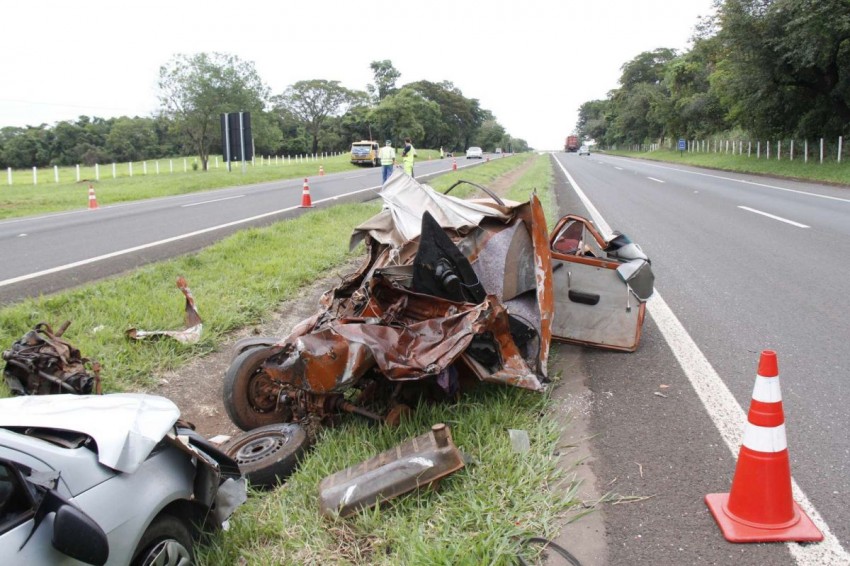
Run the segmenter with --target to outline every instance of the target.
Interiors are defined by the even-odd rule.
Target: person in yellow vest
[[[417,154],[415,149],[412,145],[411,138],[405,138],[405,145],[402,152],[402,162],[404,171],[411,177],[414,177],[413,168],[414,162],[414,158]]]
[[[382,184],[386,183],[392,173],[392,170],[395,164],[396,158],[395,150],[392,146],[391,140],[385,140],[385,146],[379,150],[379,156],[382,168]]]

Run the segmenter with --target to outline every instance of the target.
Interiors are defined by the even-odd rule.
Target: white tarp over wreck
[[[495,202],[470,201],[437,192],[429,186],[418,182],[398,169],[390,178],[384,186],[380,194],[385,203],[383,210],[356,228],[351,238],[350,245],[352,249],[368,235],[380,243],[396,248],[419,237],[424,212],[429,212],[441,227],[455,230],[464,233],[480,225],[481,221],[487,217],[494,218],[507,223],[513,216],[513,209],[521,204],[506,200],[504,207]]]

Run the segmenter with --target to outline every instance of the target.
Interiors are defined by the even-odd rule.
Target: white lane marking
[[[0,281],[0,287],[6,286],[74,268],[158,246],[178,241],[229,227],[235,226],[300,208],[299,205],[285,208],[195,231],[113,252],[36,272]],[[367,191],[377,191],[381,186],[375,186],[324,199],[313,201],[314,204],[335,200],[342,196],[348,196],[357,194]]]
[[[212,203],[218,202],[240,198],[242,198],[247,195],[241,194],[243,195],[238,195],[226,197],[210,200],[192,203],[181,205],[181,207],[190,207]]]
[[[624,169],[622,168],[617,166],[613,167],[617,170],[623,171],[622,170]]]
[[[29,234],[26,233],[22,233],[17,236],[20,238],[25,237]]]
[[[728,388],[656,289],[653,296],[647,303],[650,314],[706,409],[733,457],[737,458],[742,438],[742,424],[746,423],[746,415]],[[825,521],[792,477],[792,492],[795,500],[825,536],[821,543],[811,544],[786,543],[797,563],[803,566],[842,565],[850,564],[850,554],[841,545]],[[587,208],[597,226],[608,239],[611,233],[611,228],[562,164],[556,159],[558,164]]]
[[[642,165],[689,174],[708,177],[771,189],[831,200],[850,203],[850,199],[830,196],[799,190],[786,188],[757,182],[711,174],[681,169],[673,167],[664,166],[651,163],[644,163]]]
[[[758,214],[776,220],[801,228],[810,228],[810,226],[806,225],[778,216],[762,211],[748,207],[739,205],[738,208]]]
[[[661,183],[665,183],[665,181],[656,178],[650,177],[646,177],[649,179],[656,182]]]

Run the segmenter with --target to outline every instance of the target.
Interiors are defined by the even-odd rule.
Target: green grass
[[[89,186],[94,186],[98,204],[102,206],[137,200],[176,195],[236,185],[247,185],[293,178],[317,177],[321,166],[326,174],[354,170],[359,167],[349,163],[349,153],[322,159],[264,160],[257,159],[255,165],[246,164],[246,172],[242,173],[241,163],[234,163],[230,173],[219,159],[218,169],[213,158],[208,171],[192,170],[192,158],[187,158],[187,172],[183,167],[184,158],[173,159],[173,174],[168,159],[146,161],[148,174],[144,174],[144,162],[133,163],[133,177],[129,176],[128,163],[116,164],[116,178],[112,177],[112,164],[100,166],[98,181],[94,167],[81,167],[78,183],[75,168],[59,168],[59,183],[55,183],[53,169],[39,169],[38,184],[34,186],[32,171],[13,171],[13,182],[10,187],[6,174],[0,176],[0,219],[87,208]],[[439,152],[434,150],[418,150],[419,161],[438,158]],[[159,165],[159,174],[155,174],[157,161]]]
[[[758,160],[753,149],[751,156],[720,153],[693,153],[663,150],[645,152],[604,151],[609,154],[684,164],[742,173],[751,173],[796,179],[832,183],[850,186],[850,162],[838,163],[834,160],[826,161],[822,164],[810,157],[807,164],[799,155],[792,161],[785,155],[778,161],[774,155],[769,161],[763,152]]]
[[[484,383],[454,403],[424,404],[398,429],[376,427],[355,416],[345,418],[339,427],[322,430],[319,441],[287,484],[271,492],[254,493],[231,520],[231,528],[198,551],[200,564],[411,564],[513,564],[522,539],[535,535],[554,536],[557,522],[575,503],[575,486],[566,483],[557,465],[558,423],[543,415],[552,402],[546,395]],[[381,209],[379,201],[310,211],[299,218],[236,234],[201,252],[139,269],[132,273],[39,299],[28,300],[0,309],[0,344],[9,345],[40,319],[57,326],[67,318],[74,322],[64,336],[86,356],[101,361],[106,391],[144,390],[153,384],[153,376],[218,348],[229,331],[266,319],[282,301],[299,296],[301,288],[350,256],[347,246],[352,228]],[[407,494],[383,506],[346,519],[328,520],[319,515],[318,485],[321,478],[422,433],[439,421],[450,425],[456,443],[474,462],[442,481],[439,490],[427,489]],[[535,187],[553,223],[552,171],[549,156],[524,155],[496,160],[433,180],[432,186],[445,188],[458,177],[486,185],[530,159],[535,160],[507,194],[508,198],[524,200]],[[122,334],[130,326],[146,329],[181,328],[183,299],[174,284],[178,274],[187,277],[205,324],[201,343],[187,347],[170,340],[130,342]],[[532,450],[522,455],[510,451],[509,428],[528,430]],[[536,553],[524,550],[527,560]]]
[[[318,443],[285,485],[270,493],[255,493],[231,520],[231,530],[218,537],[210,547],[201,549],[200,564],[304,565],[365,564],[407,565],[440,564],[450,565],[515,564],[521,541],[531,536],[553,536],[554,520],[574,503],[574,486],[551,489],[564,475],[557,467],[558,426],[554,420],[539,417],[551,401],[544,395],[522,390],[482,385],[453,404],[420,405],[399,428],[376,427],[353,417],[337,428],[323,430]],[[458,447],[474,461],[442,481],[438,490],[425,489],[402,496],[381,507],[363,511],[346,519],[326,519],[319,514],[318,485],[323,477],[360,462],[403,441],[428,431],[432,423],[447,422]],[[528,430],[532,449],[523,455],[512,452],[507,429]]]

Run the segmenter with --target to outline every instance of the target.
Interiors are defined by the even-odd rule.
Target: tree
[[[115,120],[109,133],[106,138],[106,149],[115,161],[138,161],[158,154],[158,141],[153,119],[147,118],[131,118],[123,117]]]
[[[445,146],[452,148],[467,148],[479,128],[488,117],[481,108],[477,99],[469,99],[463,96],[462,92],[449,81],[445,81],[438,83],[424,80],[405,85],[405,88],[412,89],[425,99],[438,105],[440,113],[440,123],[438,127],[427,132],[427,145],[433,147]]]
[[[204,170],[208,169],[210,147],[220,136],[220,114],[241,111],[250,111],[254,122],[263,119],[261,113],[269,93],[251,62],[243,61],[236,56],[222,53],[201,53],[194,55],[177,55],[168,63],[160,68],[159,82],[160,98],[164,113],[174,121],[175,128],[187,139],[190,146],[197,151]]]
[[[474,139],[474,145],[484,148],[487,151],[492,151],[497,147],[501,147],[505,134],[505,129],[494,119],[489,119],[482,124],[477,133]]]
[[[385,139],[401,140],[407,137],[411,138],[414,146],[423,146],[427,131],[438,129],[440,122],[440,110],[437,104],[424,98],[412,89],[405,87],[396,94],[387,96],[371,114],[371,120],[376,129]]]
[[[357,99],[357,95],[352,91],[344,87],[337,81],[315,79],[297,82],[287,88],[283,94],[274,98],[275,109],[279,112],[287,112],[303,123],[312,138],[312,153],[317,153],[319,140],[324,125],[330,116],[338,116],[343,113],[346,108]]]
[[[730,118],[756,135],[832,136],[846,134],[846,126],[850,121],[850,7],[846,0],[726,0],[720,7],[718,16],[721,29],[718,34],[727,55],[712,79],[730,111]]]
[[[396,81],[401,77],[401,73],[394,68],[390,60],[372,61],[369,67],[372,69],[374,78],[374,85],[368,85],[367,90],[377,104],[379,103],[389,95],[397,92],[396,86]]]

